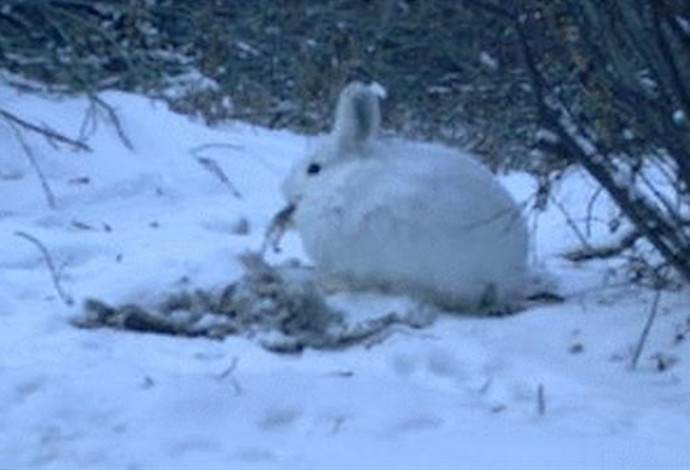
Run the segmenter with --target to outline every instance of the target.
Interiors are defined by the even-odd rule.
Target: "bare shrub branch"
[[[633,354],[631,362],[631,368],[634,369],[637,367],[639,360],[641,356],[649,335],[658,313],[661,294],[661,288],[658,286],[654,293],[649,315],[646,322]]]
[[[545,416],[546,412],[546,404],[545,389],[544,384],[540,383],[537,388],[537,394],[536,398],[537,404],[536,410],[539,417]]]
[[[41,127],[25,120],[6,110],[0,108],[0,116],[10,123],[30,132],[38,134],[44,137],[50,141],[56,142],[70,146],[72,149],[90,152],[91,148],[86,143],[82,141],[72,139],[57,131],[49,127],[45,126]]]
[[[61,285],[61,281],[60,274],[47,247],[39,240],[35,237],[23,231],[16,231],[15,235],[26,240],[38,248],[42,255],[47,267],[54,287],[60,299],[68,306],[74,305],[74,299],[68,294],[64,290]]]
[[[617,241],[605,245],[593,246],[589,244],[579,249],[568,252],[563,255],[567,260],[575,262],[579,262],[597,259],[606,259],[616,257],[620,255],[627,250],[633,247],[642,236],[637,230],[631,229]]]
[[[46,198],[48,205],[51,209],[56,209],[57,205],[55,196],[34,154],[33,149],[29,146],[21,132],[15,123],[10,122],[10,126],[14,132],[16,137],[20,144],[31,166],[34,170],[38,178]]]
[[[128,150],[134,151],[134,146],[124,130],[118,115],[114,108],[97,94],[93,93],[89,93],[88,95],[94,114],[98,108],[102,109],[106,114],[107,119],[114,127],[119,138]]]
[[[242,195],[226,174],[214,159],[207,157],[196,157],[196,160],[207,170],[218,178],[229,190],[233,196],[237,199],[241,199],[244,197]]]

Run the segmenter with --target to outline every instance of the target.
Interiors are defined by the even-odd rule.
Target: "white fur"
[[[343,90],[337,108],[334,130],[321,144],[316,152],[295,166],[283,185],[286,199],[296,206],[294,220],[306,251],[313,261],[322,279],[355,288],[378,288],[411,294],[450,308],[476,309],[490,302],[489,308],[504,305],[520,297],[524,288],[528,242],[527,230],[519,209],[506,191],[485,167],[469,156],[444,147],[393,139],[378,139],[380,86],[352,83]],[[308,174],[307,169],[314,164],[321,166],[319,174]]]

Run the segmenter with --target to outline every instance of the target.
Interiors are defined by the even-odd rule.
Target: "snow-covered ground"
[[[235,255],[260,247],[266,225],[282,204],[278,187],[292,162],[310,148],[309,139],[289,133],[269,131],[240,124],[211,129],[141,97],[109,92],[102,97],[115,107],[135,150],[127,150],[104,115],[90,131],[90,154],[54,147],[34,135],[24,134],[56,197],[57,209],[48,208],[43,191],[12,129],[0,121],[0,468],[509,468],[690,468],[690,340],[674,339],[687,329],[689,292],[661,294],[660,312],[637,370],[629,369],[630,355],[648,315],[655,293],[625,283],[614,262],[573,265],[558,255],[579,242],[556,206],[529,221],[535,230],[533,262],[553,278],[567,302],[534,307],[513,316],[490,319],[442,314],[430,328],[397,332],[379,344],[334,352],[307,351],[300,355],[270,354],[250,339],[233,337],[218,341],[108,330],[80,330],[69,324],[87,296],[111,302],[151,302],[179,286],[220,288],[242,274]],[[68,135],[79,135],[87,102],[78,99],[56,100],[0,88],[0,106],[34,122],[46,122]],[[557,196],[577,222],[595,188],[582,175],[573,174],[557,190]],[[16,232],[26,233],[46,244],[58,266],[65,291],[77,301],[68,307],[57,295],[39,249]],[[365,293],[349,299],[361,308],[399,308],[400,300]],[[533,182],[522,174],[503,179],[518,200],[529,198]],[[215,160],[242,196],[238,198],[220,179],[196,160],[195,155]],[[301,254],[298,239],[289,234],[274,261]],[[601,196],[595,210],[602,219],[612,211]],[[606,235],[605,223],[593,225],[595,241]],[[659,372],[659,360],[671,366]]]

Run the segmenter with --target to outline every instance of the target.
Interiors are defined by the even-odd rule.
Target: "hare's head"
[[[363,158],[367,153],[369,145],[376,135],[380,124],[380,113],[379,100],[385,97],[385,91],[381,85],[374,83],[368,85],[358,82],[353,82],[344,88],[339,97],[333,130],[318,146],[316,150],[294,166],[283,184],[283,193],[288,203],[295,204],[301,199],[304,193],[310,187],[319,185],[318,180],[333,167],[358,158]]]

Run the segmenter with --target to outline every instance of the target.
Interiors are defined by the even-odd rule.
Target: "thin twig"
[[[17,128],[17,124],[13,122],[9,122],[11,128],[15,134],[16,137],[35,172],[43,189],[48,205],[52,209],[56,209],[57,205],[55,196],[33,152],[33,150],[26,141],[20,130]]]
[[[106,113],[109,120],[114,126],[118,136],[128,150],[134,151],[134,147],[124,130],[118,115],[114,108],[108,103],[104,101],[101,97],[94,93],[89,93],[88,95],[92,105],[101,107]]]
[[[570,226],[574,233],[581,243],[586,250],[591,251],[592,247],[588,241],[586,236],[582,232],[573,219],[570,214],[564,206],[559,200],[554,197],[550,197],[550,199],[563,215],[566,219],[566,223]]]
[[[634,370],[637,366],[640,357],[642,353],[651,329],[658,313],[658,308],[661,295],[661,288],[657,287],[652,303],[651,310],[633,355],[631,363],[631,368]]]
[[[241,150],[244,148],[239,145],[228,143],[208,143],[193,147],[189,151],[196,157],[200,157],[199,153],[209,149],[218,148],[228,148],[234,150]]]
[[[210,172],[216,176],[230,191],[233,196],[237,199],[242,199],[242,195],[215,160],[207,157],[197,157],[196,160],[205,168]]]
[[[49,251],[43,243],[35,237],[23,231],[16,231],[15,235],[28,241],[38,248],[41,253],[42,254],[47,266],[55,289],[61,299],[66,305],[71,306],[74,304],[74,299],[61,288],[60,275],[58,270]]]
[[[95,131],[97,127],[96,107],[93,102],[89,102],[89,105],[84,114],[80,128],[79,135],[80,140],[85,140],[92,135]]]
[[[544,385],[540,383],[537,388],[537,412],[538,416],[543,417],[546,412],[546,405],[545,390]]]
[[[563,257],[570,261],[575,262],[587,261],[594,259],[608,259],[619,255],[634,246],[638,239],[642,237],[641,233],[635,229],[631,229],[618,240],[612,243],[598,246],[588,246],[565,253]]]
[[[203,158],[205,157],[204,153],[208,150],[221,149],[228,149],[236,152],[240,152],[239,155],[243,155],[246,156],[246,154],[241,152],[246,149],[243,145],[234,144],[225,142],[212,142],[210,143],[202,144],[189,149],[189,153],[196,158]],[[258,155],[252,155],[253,159],[263,166],[267,170],[275,174],[282,174],[281,170]]]
[[[0,108],[0,115],[10,123],[17,125],[29,131],[42,135],[48,139],[56,141],[70,146],[77,150],[86,151],[91,151],[91,148],[84,142],[72,139],[47,126],[41,127],[18,117],[10,112]]]
[[[242,195],[226,174],[214,159],[202,155],[202,152],[209,149],[218,148],[229,148],[235,150],[242,150],[241,146],[228,143],[209,143],[193,147],[189,151],[204,167],[219,178],[222,183],[226,185],[233,196],[237,199],[242,199]]]
[[[331,434],[334,435],[338,434],[345,422],[346,422],[347,418],[346,416],[338,416],[333,419],[333,424],[331,430]]]
[[[243,389],[238,379],[233,375],[238,365],[239,361],[239,357],[234,357],[231,362],[230,366],[217,375],[218,380],[222,380],[229,379],[230,382],[234,390],[236,396],[242,395]]]
[[[595,204],[598,198],[603,192],[603,187],[598,186],[589,200],[587,205],[586,214],[586,233],[589,238],[592,233],[591,227],[592,217],[593,212]]]

